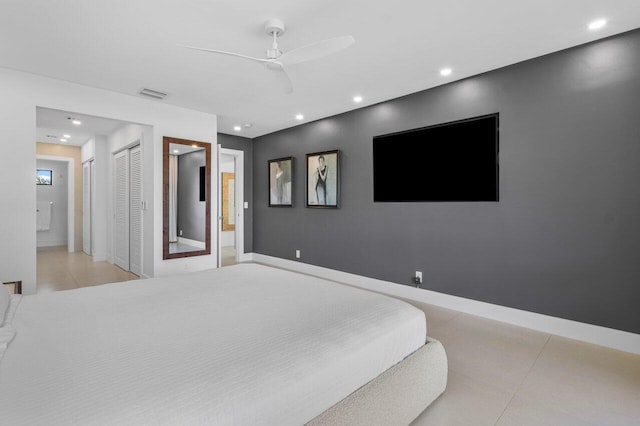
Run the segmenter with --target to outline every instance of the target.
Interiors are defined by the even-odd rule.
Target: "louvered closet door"
[[[115,181],[114,202],[114,263],[125,270],[129,271],[129,219],[130,215],[129,202],[129,150],[124,150],[114,155],[114,177]]]
[[[86,254],[91,255],[91,182],[91,171],[90,162],[85,162],[83,165],[83,250]]]
[[[142,237],[142,160],[140,145],[130,149],[129,165],[130,171],[130,232],[130,271],[140,276],[142,272],[142,249],[141,245]]]

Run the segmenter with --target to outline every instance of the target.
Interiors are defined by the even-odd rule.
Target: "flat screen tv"
[[[499,201],[499,113],[487,115],[390,134],[373,137],[373,172],[374,202],[466,202]]]

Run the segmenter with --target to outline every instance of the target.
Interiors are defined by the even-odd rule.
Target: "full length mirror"
[[[163,142],[163,259],[168,259],[204,255],[211,254],[210,200],[211,176],[211,147],[209,143],[164,137]]]

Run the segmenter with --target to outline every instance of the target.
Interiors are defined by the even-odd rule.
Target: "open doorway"
[[[219,219],[219,240],[220,266],[229,266],[239,262],[244,252],[244,223],[243,206],[244,200],[243,179],[244,157],[244,151],[221,148],[219,164],[219,187],[220,201],[219,206],[220,210]]]
[[[142,232],[132,233],[131,244],[136,250],[131,250],[139,261],[126,268],[116,267],[114,260],[118,224],[113,215],[116,198],[113,193],[118,190],[114,168],[114,158],[118,152],[140,146],[144,134],[152,131],[151,127],[73,112],[37,107],[36,112],[36,142],[37,168],[43,170],[42,183],[53,179],[53,186],[38,185],[37,232],[38,237],[36,287],[38,292],[63,290],[134,279],[141,275],[142,267],[141,258]],[[132,213],[142,228],[141,196],[132,201]],[[58,194],[63,184],[67,184],[66,202]],[[62,224],[62,215],[67,226],[65,240],[59,237],[64,230]],[[139,160],[139,168],[131,175],[140,176],[142,165]],[[127,183],[134,180],[127,175]]]

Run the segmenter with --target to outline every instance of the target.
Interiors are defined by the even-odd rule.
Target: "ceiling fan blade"
[[[285,94],[290,94],[293,92],[293,88],[292,83],[282,64],[278,61],[267,64],[267,68],[272,71],[277,82],[277,83],[282,89]]]
[[[237,53],[218,50],[199,47],[191,46],[187,45],[177,44],[177,46],[196,50],[203,51],[211,53],[216,53],[221,54],[238,57],[255,61],[263,63],[266,62],[272,62],[272,59],[266,59],[253,57]]]
[[[346,36],[342,36],[320,41],[294,49],[281,55],[278,59],[283,65],[288,66],[299,63],[313,60],[335,53],[348,47],[355,43],[355,38],[350,35]]]

